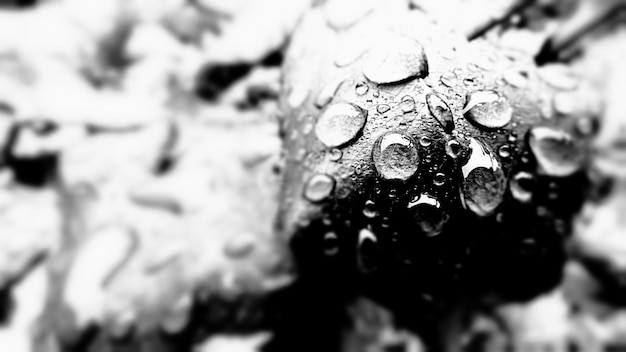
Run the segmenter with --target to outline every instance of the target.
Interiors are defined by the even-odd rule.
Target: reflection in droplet
[[[346,144],[354,140],[361,131],[365,125],[367,117],[367,111],[353,104],[347,103],[336,103],[328,106],[322,113],[319,118],[315,127],[315,132],[319,140],[328,147],[338,147]]]
[[[514,198],[521,202],[528,202],[531,200],[535,181],[534,177],[530,172],[521,171],[514,175],[510,182],[510,191]]]
[[[468,94],[466,105],[464,109],[464,115],[467,120],[481,127],[489,129],[500,128],[505,126],[511,121],[513,112],[512,108],[506,99],[496,92],[491,90],[479,90]]]
[[[304,197],[308,200],[312,202],[319,202],[324,200],[329,197],[333,190],[335,186],[335,182],[333,178],[327,175],[323,174],[316,174],[309,179],[305,186],[304,193]]]
[[[582,148],[576,142],[571,135],[561,130],[549,127],[544,127],[540,126],[529,130],[529,145],[536,159],[541,171],[547,175],[552,176],[559,176],[561,177],[568,176],[576,172],[581,168],[584,159]]]
[[[471,153],[467,162],[462,168],[463,183],[461,195],[464,206],[479,216],[484,216],[489,214],[495,210],[502,201],[506,187],[504,173],[499,162],[493,153],[481,142],[471,137],[470,142]]]
[[[398,180],[405,181],[415,174],[418,169],[419,163],[419,158],[417,149],[412,138],[401,133],[397,132],[387,132],[378,138],[375,143],[372,152],[372,156],[375,168],[379,175],[387,180]]]
[[[442,231],[448,219],[446,212],[442,208],[440,202],[434,197],[428,194],[421,194],[416,197],[408,204],[408,208],[417,224],[419,233],[426,236],[431,237],[439,235]]]
[[[426,97],[427,106],[432,116],[437,120],[447,133],[450,133],[454,128],[454,124],[453,115],[451,110],[447,103],[436,94],[428,94]]]
[[[377,266],[378,245],[376,236],[370,230],[366,229],[362,229],[358,234],[357,255],[357,264],[360,270],[364,273],[369,273],[375,270]]]

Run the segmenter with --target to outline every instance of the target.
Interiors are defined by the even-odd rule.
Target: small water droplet
[[[415,40],[411,38],[393,33],[385,37],[378,43],[374,47],[366,56],[363,66],[363,73],[367,79],[378,84],[390,84],[399,82],[414,78],[422,78],[428,76],[428,62],[423,47]]]
[[[333,190],[335,186],[335,182],[333,178],[327,175],[323,174],[316,174],[310,178],[305,187],[304,192],[304,197],[312,202],[319,202],[324,200],[329,197]]]
[[[459,156],[462,151],[462,144],[455,139],[451,139],[453,140],[448,141],[446,145],[446,152],[448,156],[455,159]]]
[[[458,84],[458,79],[457,75],[453,72],[447,72],[443,73],[440,79],[441,83],[448,87],[454,87]]]
[[[433,179],[433,184],[436,186],[440,187],[444,185],[446,181],[446,175],[443,173],[436,173]]]
[[[378,248],[378,243],[376,236],[370,230],[366,229],[361,229],[358,235],[357,254],[357,264],[360,270],[364,273],[369,273],[375,270],[377,266]]]
[[[503,158],[509,158],[511,155],[511,146],[507,144],[505,144],[501,146],[500,147],[498,150],[498,154]]]
[[[554,95],[553,100],[553,106],[556,113],[563,115],[569,115],[574,113],[576,109],[576,103],[577,97],[572,93],[565,92],[561,92]]]
[[[422,136],[421,138],[420,136],[419,142],[421,146],[426,147],[430,146],[432,143],[432,139],[426,136]]]
[[[380,94],[379,90],[375,90],[372,95],[373,95],[374,98],[378,98],[380,95]]]
[[[461,198],[465,207],[481,217],[492,213],[502,201],[506,186],[504,173],[495,155],[481,142],[474,138],[470,138],[470,144],[471,154],[466,164],[462,167],[463,183]]]
[[[558,176],[563,177],[568,176],[576,172],[581,168],[583,160],[583,152],[579,144],[573,139],[571,135],[561,130],[549,127],[536,127],[529,130],[529,144],[530,148],[533,153],[542,172],[550,176]]]
[[[385,113],[390,110],[390,106],[386,104],[381,104],[377,105],[377,112],[381,114]]]
[[[339,253],[339,239],[336,233],[335,233],[331,231],[326,233],[323,238],[323,250],[325,255],[329,256],[333,256]]]
[[[343,154],[343,153],[340,149],[334,148],[330,150],[329,157],[331,161],[338,161],[342,158]]]
[[[542,80],[547,83],[554,88],[569,91],[574,90],[578,87],[579,83],[579,79],[567,66],[560,64],[556,64],[552,65],[547,65],[540,68],[538,72]]]
[[[417,196],[408,204],[408,208],[412,213],[418,227],[418,232],[423,235],[430,237],[438,236],[442,231],[448,219],[448,216],[442,208],[438,199],[428,194],[423,193]]]
[[[599,128],[598,120],[590,116],[580,116],[576,121],[575,126],[576,132],[580,135],[584,137],[588,137],[596,134]]]
[[[534,177],[530,172],[521,171],[514,175],[510,182],[510,191],[514,198],[521,202],[525,203],[530,201],[532,197],[535,181]]]
[[[367,117],[367,111],[353,104],[347,103],[336,103],[328,106],[322,113],[319,118],[315,127],[315,132],[318,139],[328,147],[338,147],[346,144],[354,140],[361,131],[365,125]]]
[[[378,138],[374,144],[372,152],[372,156],[375,168],[379,175],[387,180],[398,180],[405,181],[415,174],[419,166],[419,158],[417,149],[412,138],[401,133],[395,132],[387,132]]]
[[[255,246],[255,238],[251,235],[239,235],[230,239],[229,239],[224,248],[224,254],[231,258],[238,258],[238,259],[246,257],[252,252]]]
[[[376,207],[374,202],[370,200],[367,200],[364,207],[363,212],[364,215],[369,218],[375,218],[377,215]]]
[[[355,87],[355,91],[357,95],[361,96],[367,93],[369,89],[369,87],[367,83],[365,82],[358,82]]]
[[[528,73],[518,68],[512,68],[504,72],[503,79],[512,86],[518,88],[525,88],[528,84]]]
[[[464,115],[467,120],[481,127],[489,129],[501,128],[505,126],[511,121],[513,112],[512,108],[506,99],[496,92],[491,90],[478,90],[468,94],[466,105],[464,109]]]
[[[436,94],[428,94],[426,97],[427,106],[432,116],[436,118],[436,119],[444,129],[445,132],[450,133],[454,128],[454,122],[452,112],[450,108],[447,103]]]
[[[415,103],[414,98],[408,95],[406,95],[402,97],[400,104],[401,110],[405,113],[412,112],[415,108]]]

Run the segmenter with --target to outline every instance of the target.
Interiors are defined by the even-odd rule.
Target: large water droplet
[[[418,231],[423,235],[430,237],[436,236],[441,233],[448,218],[448,216],[442,208],[438,199],[428,194],[420,194],[408,204],[408,208],[413,215],[415,221],[418,226]]]
[[[377,266],[378,246],[377,239],[375,235],[370,230],[366,229],[362,229],[358,234],[357,255],[357,264],[360,270],[365,273],[369,273],[375,270]]]
[[[428,76],[428,62],[424,51],[421,45],[413,39],[408,37],[396,34],[392,34],[383,38],[366,56],[363,66],[363,73],[369,80],[378,84],[390,84],[399,82],[414,78],[422,78]]]
[[[408,95],[406,95],[402,97],[400,104],[401,110],[405,113],[413,111],[415,108],[415,103],[414,98]]]
[[[446,181],[446,175],[443,173],[439,172],[435,174],[433,180],[433,184],[438,187],[440,187],[444,185]]]
[[[522,171],[513,176],[510,182],[510,188],[512,196],[521,202],[527,202],[531,200],[534,187],[535,180],[533,175],[528,172]]]
[[[490,129],[497,128],[501,128],[505,126],[511,121],[513,112],[512,108],[506,99],[496,92],[491,90],[479,90],[468,94],[466,105],[464,109],[464,115],[467,120],[481,127]]]
[[[338,103],[330,105],[324,110],[319,118],[315,127],[315,133],[320,141],[329,147],[338,147],[344,145],[356,138],[363,128],[366,122],[367,116],[367,111],[353,104],[347,103]]]
[[[505,179],[503,171],[495,155],[481,142],[471,137],[470,144],[471,154],[466,164],[462,168],[463,183],[461,195],[464,206],[480,216],[484,216],[493,212],[502,201],[505,190]]]
[[[418,151],[412,138],[401,133],[395,132],[387,132],[378,138],[374,144],[372,155],[375,168],[379,175],[388,180],[398,180],[405,181],[415,174],[418,169],[419,163]]]
[[[454,129],[454,122],[452,112],[450,108],[445,101],[435,94],[428,94],[426,97],[427,106],[431,114],[441,125],[448,134]]]
[[[571,175],[581,168],[583,160],[583,153],[579,144],[575,142],[571,135],[561,130],[549,127],[535,127],[529,131],[529,145],[535,157],[540,168],[540,171],[550,176],[558,176],[562,177]]]
[[[509,144],[505,144],[501,146],[500,147],[498,150],[498,154],[503,158],[509,158],[511,155],[511,147]]]
[[[305,198],[312,202],[319,202],[325,200],[332,192],[335,186],[335,182],[333,178],[327,175],[323,174],[318,174],[311,177],[305,186],[304,193]]]
[[[421,146],[426,147],[430,146],[432,143],[432,139],[426,136],[422,136],[421,138],[420,136],[419,142]]]

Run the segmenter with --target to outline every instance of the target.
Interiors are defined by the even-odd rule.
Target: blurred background
[[[291,38],[302,18],[319,6],[338,20],[386,7],[383,0],[1,0],[0,5],[0,351],[15,352],[90,351],[240,351],[281,350],[274,323],[284,308],[273,308],[297,277],[292,270],[289,249],[274,233],[274,221],[280,200],[281,148],[280,126],[281,66]],[[576,128],[593,137],[587,174],[594,184],[566,244],[568,252],[563,281],[557,288],[527,302],[499,304],[469,315],[466,331],[455,331],[455,323],[441,323],[459,350],[501,350],[509,344],[528,351],[603,350],[608,346],[626,348],[626,1],[620,0],[401,0],[401,7],[426,13],[443,27],[472,40],[485,39],[534,57],[536,64],[570,70],[589,88],[584,101],[596,114]],[[347,306],[350,320],[337,348],[346,351],[423,351],[420,337],[393,324],[393,313],[365,298]],[[576,103],[564,96],[554,108],[567,111]]]

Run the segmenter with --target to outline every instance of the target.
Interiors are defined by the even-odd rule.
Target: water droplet
[[[441,83],[448,87],[454,87],[458,84],[458,79],[457,75],[453,72],[445,72],[447,73],[443,73],[440,79]]]
[[[454,122],[452,112],[450,108],[445,101],[435,94],[428,94],[426,97],[427,106],[432,116],[437,120],[447,133],[450,133],[454,128]]]
[[[327,175],[323,174],[318,174],[311,177],[307,183],[304,190],[304,197],[312,202],[319,202],[325,200],[332,192],[335,186],[335,182],[333,178]]]
[[[374,218],[377,216],[377,212],[375,207],[375,203],[373,201],[369,200],[367,200],[364,207],[363,212],[364,215],[369,218]]]
[[[329,153],[329,157],[331,161],[338,161],[342,158],[343,154],[343,153],[340,149],[334,148],[332,149],[331,149]]]
[[[501,146],[500,147],[498,150],[498,154],[503,158],[509,158],[511,155],[511,146],[507,144],[505,144]]]
[[[505,179],[503,171],[495,155],[481,142],[471,137],[470,142],[471,153],[467,163],[462,167],[463,183],[461,198],[465,207],[481,217],[492,213],[502,201],[505,190]]]
[[[411,38],[393,33],[382,39],[367,55],[363,64],[363,74],[371,81],[378,84],[390,84],[399,82],[414,78],[422,78],[428,76],[428,62],[424,50],[420,44]]]
[[[430,146],[432,143],[432,139],[426,136],[422,136],[421,138],[420,136],[419,142],[421,146],[426,147]]]
[[[433,179],[433,183],[434,185],[439,187],[444,185],[446,181],[446,175],[443,173],[436,173]]]
[[[525,88],[528,84],[528,73],[518,68],[512,68],[506,71],[505,71],[503,76],[504,80],[512,86],[518,88]]]
[[[376,107],[378,113],[382,114],[390,110],[390,106],[386,104],[381,104],[377,105],[377,109]]]
[[[559,64],[552,65],[547,65],[540,68],[538,72],[542,80],[551,86],[557,89],[570,91],[574,90],[578,87],[579,83],[579,79],[567,66]]]
[[[504,127],[511,121],[513,112],[512,108],[506,99],[496,92],[491,90],[479,90],[468,94],[467,101],[464,111],[464,115],[467,120],[481,127],[491,129]]]
[[[576,132],[580,135],[584,137],[588,137],[596,134],[599,128],[598,120],[589,116],[580,116],[576,121],[575,126]]]
[[[385,179],[390,180],[398,180],[405,181],[415,174],[419,165],[419,158],[417,149],[412,138],[403,134],[396,132],[387,132],[378,138],[374,144],[372,155],[375,168],[379,175]]]
[[[339,251],[339,239],[335,232],[328,232],[324,235],[323,240],[323,248],[324,254],[328,256],[332,256],[336,255]]]
[[[375,90],[372,95],[373,95],[374,98],[378,98],[380,95],[380,94],[379,90]]]
[[[255,246],[255,239],[253,235],[248,234],[236,236],[228,240],[224,247],[224,254],[229,257],[235,259],[239,259],[247,257],[254,250]]]
[[[415,108],[415,103],[414,98],[408,95],[406,95],[402,97],[400,105],[402,111],[405,113],[413,111]]]
[[[370,230],[366,229],[362,229],[358,234],[357,257],[357,263],[360,270],[364,273],[369,273],[375,270],[377,266],[378,243],[376,236]]]
[[[338,79],[331,82],[324,87],[320,92],[318,96],[315,101],[315,107],[322,108],[329,104],[344,81],[342,79]]]
[[[510,182],[510,187],[511,193],[515,199],[521,202],[528,202],[531,200],[535,182],[535,178],[532,174],[528,172],[523,171],[514,175]]]
[[[355,87],[355,91],[357,95],[361,96],[367,93],[369,89],[369,87],[367,83],[365,82],[358,82]]]
[[[336,103],[328,106],[322,113],[319,118],[315,127],[315,132],[318,139],[328,147],[338,147],[346,144],[354,140],[364,127],[367,117],[367,111],[353,104],[347,103]]]
[[[436,236],[441,233],[448,218],[447,214],[442,208],[439,200],[432,196],[427,194],[420,194],[408,204],[408,208],[413,215],[415,221],[418,226],[418,230],[420,234],[430,237]]]
[[[583,153],[580,146],[574,140],[571,135],[561,130],[549,127],[535,127],[530,130],[529,143],[530,148],[533,153],[542,172],[550,176],[568,176],[576,172],[581,168],[583,160]]]
[[[569,115],[574,113],[576,108],[576,101],[577,97],[572,93],[562,92],[554,95],[553,100],[553,105],[554,109],[558,114],[565,115]]]
[[[455,159],[459,156],[462,151],[462,144],[455,139],[451,139],[453,140],[448,141],[446,145],[446,152],[448,156]]]

